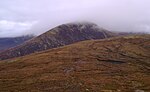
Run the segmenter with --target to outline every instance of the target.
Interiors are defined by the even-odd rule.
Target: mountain
[[[12,47],[14,47],[23,43],[26,41],[31,39],[32,38],[34,37],[32,36],[20,36],[22,37],[18,37],[6,38],[0,38],[0,52]]]
[[[6,60],[0,62],[0,92],[149,92],[150,90],[150,35],[143,35],[139,36],[135,35],[133,36],[119,37],[100,40],[92,40],[84,41],[62,47],[48,50],[32,54],[22,57]]]
[[[69,24],[64,24],[54,28],[39,36],[32,39],[31,40],[24,43],[19,46],[16,47],[5,51],[1,53],[0,54],[0,59],[6,59],[15,57],[22,56],[32,53],[45,50],[62,46],[70,44],[81,41],[87,40],[98,39],[102,39],[106,38],[113,37],[115,34],[106,30],[102,28],[99,28],[96,24],[90,23],[67,23]]]

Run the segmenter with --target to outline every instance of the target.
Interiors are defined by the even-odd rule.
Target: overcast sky
[[[24,35],[29,34],[34,34],[38,35],[58,25],[65,23],[79,21],[86,21],[93,22],[106,29],[113,31],[137,32],[149,32],[150,34],[150,0],[0,0],[0,37],[11,37]]]

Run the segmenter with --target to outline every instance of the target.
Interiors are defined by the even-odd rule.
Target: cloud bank
[[[0,37],[11,37],[24,35],[29,34],[33,34],[38,35],[58,25],[65,23],[77,21],[89,21],[93,22],[97,24],[101,27],[114,31],[133,32],[146,32],[150,33],[150,0],[1,0],[0,3]]]

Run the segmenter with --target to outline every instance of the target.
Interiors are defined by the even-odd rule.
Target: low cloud
[[[19,22],[13,21],[1,20],[0,23],[0,37],[13,37],[17,36],[26,35],[30,33],[26,31],[28,31],[31,30],[32,26],[36,24],[37,22],[36,21],[28,22]]]
[[[95,23],[102,27],[112,31],[129,32],[145,32],[150,33],[150,10],[149,12],[150,6],[150,0],[1,0],[0,3],[0,37],[11,36],[17,36],[27,34],[34,34],[38,35],[58,25],[65,23],[77,21],[90,21]]]

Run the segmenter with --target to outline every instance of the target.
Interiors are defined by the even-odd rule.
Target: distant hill
[[[18,37],[4,38],[0,38],[0,52],[6,50],[6,49],[14,47],[23,43],[26,41],[31,39],[32,38],[34,37],[32,36],[20,36],[22,37]]]
[[[45,50],[62,46],[70,44],[81,41],[87,40],[98,39],[102,39],[111,37],[115,36],[115,34],[106,30],[102,28],[99,28],[96,24],[90,23],[67,23],[69,24],[64,24],[56,27],[39,36],[32,39],[31,40],[24,43],[19,46],[16,47],[5,51],[1,53],[0,54],[1,59],[6,59],[16,57],[23,56],[32,53]]]
[[[28,55],[23,57],[12,59],[5,60],[0,62],[0,92],[15,92],[13,91],[22,92],[150,92],[150,35],[143,35],[139,36],[135,35],[133,36],[119,37],[106,39],[102,40],[93,40],[85,41],[73,44],[58,48],[48,50]]]

